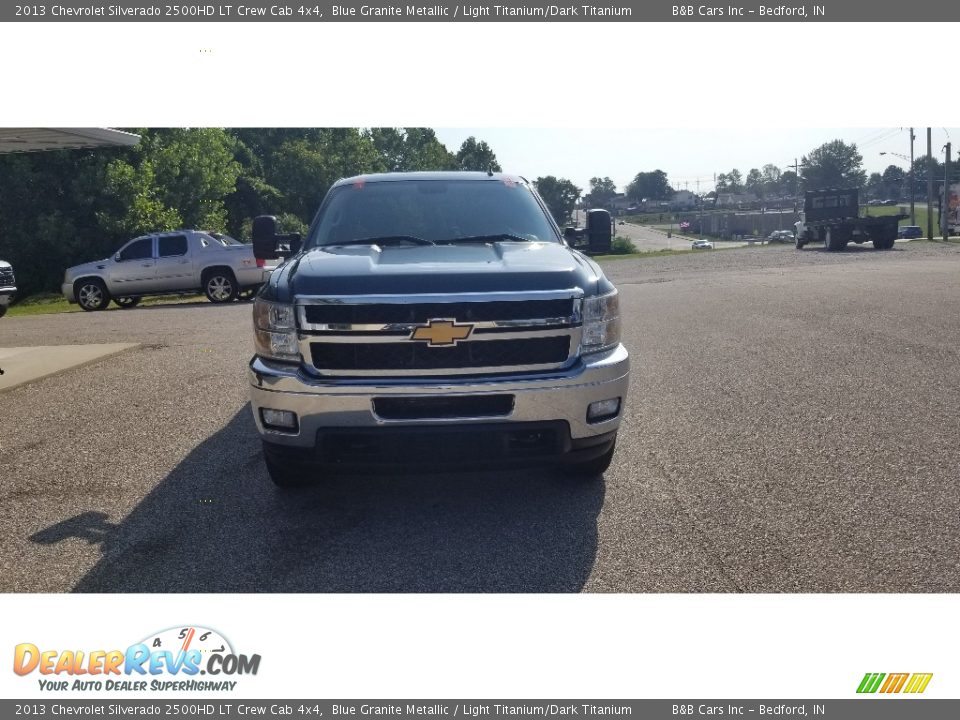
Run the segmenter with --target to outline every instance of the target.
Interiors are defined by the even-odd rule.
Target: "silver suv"
[[[72,267],[66,271],[61,290],[67,300],[88,311],[105,310],[112,299],[119,307],[130,308],[137,304],[142,296],[202,291],[214,303],[229,302],[244,294],[255,292],[268,279],[271,269],[254,257],[252,247],[225,235],[194,230],[179,230],[142,236],[129,241],[110,258]]]

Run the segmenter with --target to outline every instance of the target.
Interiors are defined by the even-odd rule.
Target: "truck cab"
[[[502,174],[452,172],[367,175],[340,180],[328,191],[305,238],[282,234],[271,216],[254,222],[254,252],[258,258],[286,257],[253,303],[255,354],[249,365],[251,405],[271,479],[281,487],[304,483],[323,468],[433,466],[464,469],[501,464],[559,464],[575,474],[597,477],[611,463],[628,388],[629,356],[621,342],[618,292],[592,259],[570,247],[534,189],[521,177]],[[609,215],[597,231],[611,233]]]

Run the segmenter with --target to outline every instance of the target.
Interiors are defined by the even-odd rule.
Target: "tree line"
[[[442,145],[431,128],[323,129],[259,129],[183,128],[179,129],[131,129],[143,138],[136,147],[0,155],[0,257],[14,264],[21,296],[44,291],[58,291],[66,267],[111,255],[123,242],[140,234],[188,227],[228,233],[239,238],[249,237],[252,218],[263,213],[276,214],[287,231],[304,231],[328,188],[341,177],[373,172],[425,170],[501,170],[495,154],[486,142],[469,137],[455,153]]]

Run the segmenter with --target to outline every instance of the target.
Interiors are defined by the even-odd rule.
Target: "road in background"
[[[561,478],[549,471],[445,474],[405,472],[402,457],[396,473],[328,479],[300,492],[278,492],[267,478],[247,402],[245,366],[251,352],[249,304],[157,306],[97,313],[5,318],[0,325],[0,346],[108,342],[140,342],[138,349],[0,394],[0,591],[206,592],[286,591],[960,592],[958,337],[960,333],[960,247],[911,243],[883,253],[855,246],[840,254],[778,246],[607,262],[606,269],[620,288],[625,340],[633,356],[632,385],[617,455],[604,479],[587,482]]]

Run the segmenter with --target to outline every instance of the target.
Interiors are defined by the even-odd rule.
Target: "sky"
[[[822,144],[837,139],[858,145],[866,172],[880,172],[892,163],[907,169],[909,160],[890,154],[881,156],[880,152],[895,153],[910,157],[909,128],[728,129],[625,129],[437,128],[437,137],[454,153],[466,138],[472,135],[490,145],[504,171],[521,175],[530,180],[547,174],[567,178],[586,191],[592,176],[610,176],[621,192],[639,171],[664,170],[674,188],[696,191],[699,178],[701,193],[713,189],[714,175],[737,168],[745,177],[749,170],[771,162],[785,171],[797,159]],[[932,144],[934,156],[943,159],[942,148],[948,140],[960,144],[960,128],[932,128]],[[926,128],[915,128],[915,155],[926,153]],[[955,146],[952,155],[957,158],[958,150]]]

